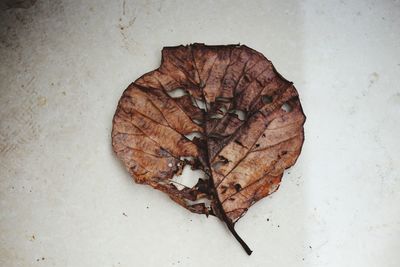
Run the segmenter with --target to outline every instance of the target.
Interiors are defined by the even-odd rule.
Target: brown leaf
[[[225,223],[250,256],[251,251],[234,229],[234,225],[255,202],[277,190],[279,186],[284,170],[293,165],[300,153],[304,139],[303,126],[305,119],[296,89],[291,82],[284,79],[275,69],[271,62],[261,54],[243,45],[209,46],[202,44],[194,44],[186,46],[167,47],[162,50],[162,62],[159,68],[140,77],[125,90],[120,100],[113,120],[112,141],[113,149],[137,183],[147,184],[168,194],[172,200],[191,211],[197,213],[217,216]],[[192,188],[186,187],[181,188],[172,178],[176,175],[180,175],[185,165],[204,171],[205,175]]]

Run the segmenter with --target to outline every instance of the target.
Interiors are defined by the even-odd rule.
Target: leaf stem
[[[238,234],[234,228],[234,225],[225,221],[226,224],[228,228],[233,235],[236,239],[238,241],[249,256],[252,254],[252,250],[249,247],[244,241]]]
[[[234,224],[230,218],[229,219],[224,210],[216,189],[212,175],[211,165],[209,157],[208,144],[208,140],[207,125],[209,118],[209,111],[207,107],[207,103],[206,99],[204,95],[204,91],[202,89],[202,97],[204,102],[206,106],[206,112],[203,113],[205,117],[203,120],[204,122],[204,134],[207,148],[206,158],[207,167],[209,176],[210,184],[212,189],[211,191],[214,197],[216,203],[216,207],[218,210],[214,212],[217,216],[219,218],[224,221],[229,230],[235,238],[240,244],[249,256],[252,254],[252,251],[242,238],[238,234],[234,228]]]

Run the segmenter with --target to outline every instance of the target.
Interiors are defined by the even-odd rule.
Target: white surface
[[[10,9],[1,13],[0,74],[0,266],[300,266],[400,266],[400,38],[400,1],[217,1],[112,1],[39,1],[30,9]],[[141,74],[158,67],[161,47],[168,45],[188,44],[192,42],[212,44],[243,43],[265,54],[283,75],[294,82],[298,89],[307,118],[305,127],[306,139],[302,154],[296,166],[286,173],[279,191],[251,208],[237,225],[237,230],[255,252],[249,258],[220,221],[190,213],[176,205],[163,194],[134,183],[111,151],[110,140],[111,121],[118,100],[124,88]]]

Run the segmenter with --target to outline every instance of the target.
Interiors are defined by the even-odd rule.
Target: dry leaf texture
[[[274,192],[279,186],[284,170],[293,165],[300,154],[304,138],[303,127],[305,117],[295,87],[278,73],[270,61],[258,52],[243,45],[209,46],[202,44],[193,44],[188,46],[166,47],[162,50],[162,63],[158,69],[145,74],[130,85],[124,92],[120,100],[113,120],[112,141],[113,149],[137,183],[147,184],[166,193],[177,203],[193,212],[216,216],[223,220],[249,254],[252,252],[234,230],[234,223],[257,201]],[[176,175],[180,175],[185,165],[204,171],[204,178],[194,177],[198,183],[192,187],[181,186],[171,179]]]

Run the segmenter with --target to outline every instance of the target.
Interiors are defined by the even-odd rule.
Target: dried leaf
[[[159,68],[140,77],[125,90],[120,100],[113,120],[112,141],[113,149],[137,183],[147,184],[166,193],[178,204],[195,213],[218,216],[224,222],[249,255],[251,251],[234,229],[234,225],[254,203],[277,190],[279,186],[284,170],[293,165],[300,153],[304,139],[303,126],[305,119],[296,89],[291,82],[284,79],[275,69],[271,62],[261,54],[243,45],[209,46],[202,44],[195,44],[186,46],[167,47],[162,50],[162,62]],[[192,188],[179,186],[173,179],[174,175],[180,175],[185,165],[189,165],[192,169],[204,171],[205,175]]]

